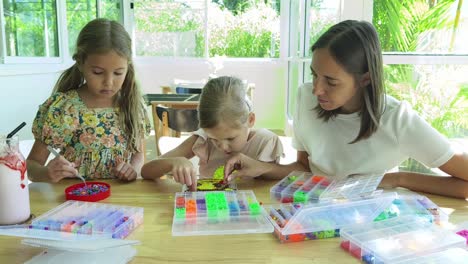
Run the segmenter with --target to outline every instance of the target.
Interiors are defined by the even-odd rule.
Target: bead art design
[[[197,191],[229,191],[236,190],[235,184],[225,183],[224,180],[212,179],[199,179],[197,182]]]

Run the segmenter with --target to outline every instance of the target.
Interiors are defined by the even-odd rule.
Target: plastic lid
[[[397,261],[402,261],[417,256],[428,254],[452,247],[464,247],[465,243],[463,238],[449,231],[443,229],[420,218],[409,216],[404,216],[382,221],[360,225],[345,227],[340,232],[342,240],[350,242],[353,246],[351,250],[357,252],[363,260],[374,260],[379,263],[393,263]]]
[[[336,230],[348,225],[368,223],[372,222],[383,210],[389,206],[396,197],[396,193],[387,193],[380,196],[366,199],[341,201],[332,203],[322,203],[302,205],[300,206],[291,204],[289,207],[283,205],[275,206],[265,206],[269,215],[269,219],[276,229],[283,235],[288,235],[302,233],[306,233],[322,231]]]

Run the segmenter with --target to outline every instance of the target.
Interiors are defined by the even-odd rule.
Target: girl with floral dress
[[[136,179],[143,163],[143,139],[150,129],[142,97],[136,83],[131,51],[131,40],[123,26],[116,22],[105,19],[94,19],[83,28],[78,37],[76,51],[73,57],[75,63],[60,76],[51,96],[40,106],[33,124],[33,131],[35,142],[27,160],[28,177],[32,181],[57,182],[64,178],[80,175],[87,179],[106,178],[116,178],[129,181]],[[48,146],[60,150],[60,156],[45,164],[49,155]]]

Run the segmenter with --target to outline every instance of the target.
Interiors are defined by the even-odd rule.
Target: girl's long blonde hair
[[[75,62],[73,66],[64,71],[59,78],[52,93],[63,92],[79,88],[86,83],[79,69],[89,55],[94,54],[102,54],[110,51],[114,51],[121,56],[127,59],[128,63],[128,70],[120,91],[116,98],[115,104],[120,108],[119,121],[120,125],[123,130],[127,140],[129,150],[133,152],[141,152],[141,143],[144,136],[144,127],[141,123],[148,118],[144,109],[144,103],[138,86],[135,79],[135,71],[132,62],[131,39],[123,26],[117,22],[106,19],[99,18],[91,21],[81,30],[76,43],[76,50],[72,57]]]
[[[239,127],[247,122],[249,114],[252,110],[252,105],[246,94],[245,86],[242,80],[235,77],[225,76],[220,77],[209,80],[202,90],[198,111],[199,122],[200,128],[212,128],[217,126],[222,121],[232,125],[233,128]]]

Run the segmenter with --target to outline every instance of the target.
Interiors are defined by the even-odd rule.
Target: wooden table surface
[[[217,236],[193,236],[173,237],[171,233],[174,203],[174,193],[181,191],[181,186],[169,178],[168,180],[149,181],[139,180],[129,183],[123,183],[113,180],[108,181],[111,185],[111,196],[101,202],[120,205],[144,207],[144,224],[139,227],[127,238],[141,241],[140,245],[136,246],[137,255],[131,263],[233,263],[237,264],[246,263],[361,263],[339,247],[339,238],[326,239],[286,244],[281,244],[271,233],[263,234],[231,235]],[[70,178],[57,184],[39,183],[33,183],[29,185],[30,191],[31,211],[36,217],[65,202],[64,190],[67,186],[80,182]],[[42,251],[42,249],[26,246],[20,243],[23,238],[0,236],[0,259],[2,263],[23,263]],[[434,202],[450,214],[450,220],[453,224],[468,220],[468,202],[460,199],[455,199],[432,195],[426,195]],[[266,204],[272,203],[269,197],[269,189],[276,181],[248,180],[238,184],[238,189],[254,190],[257,200]]]

